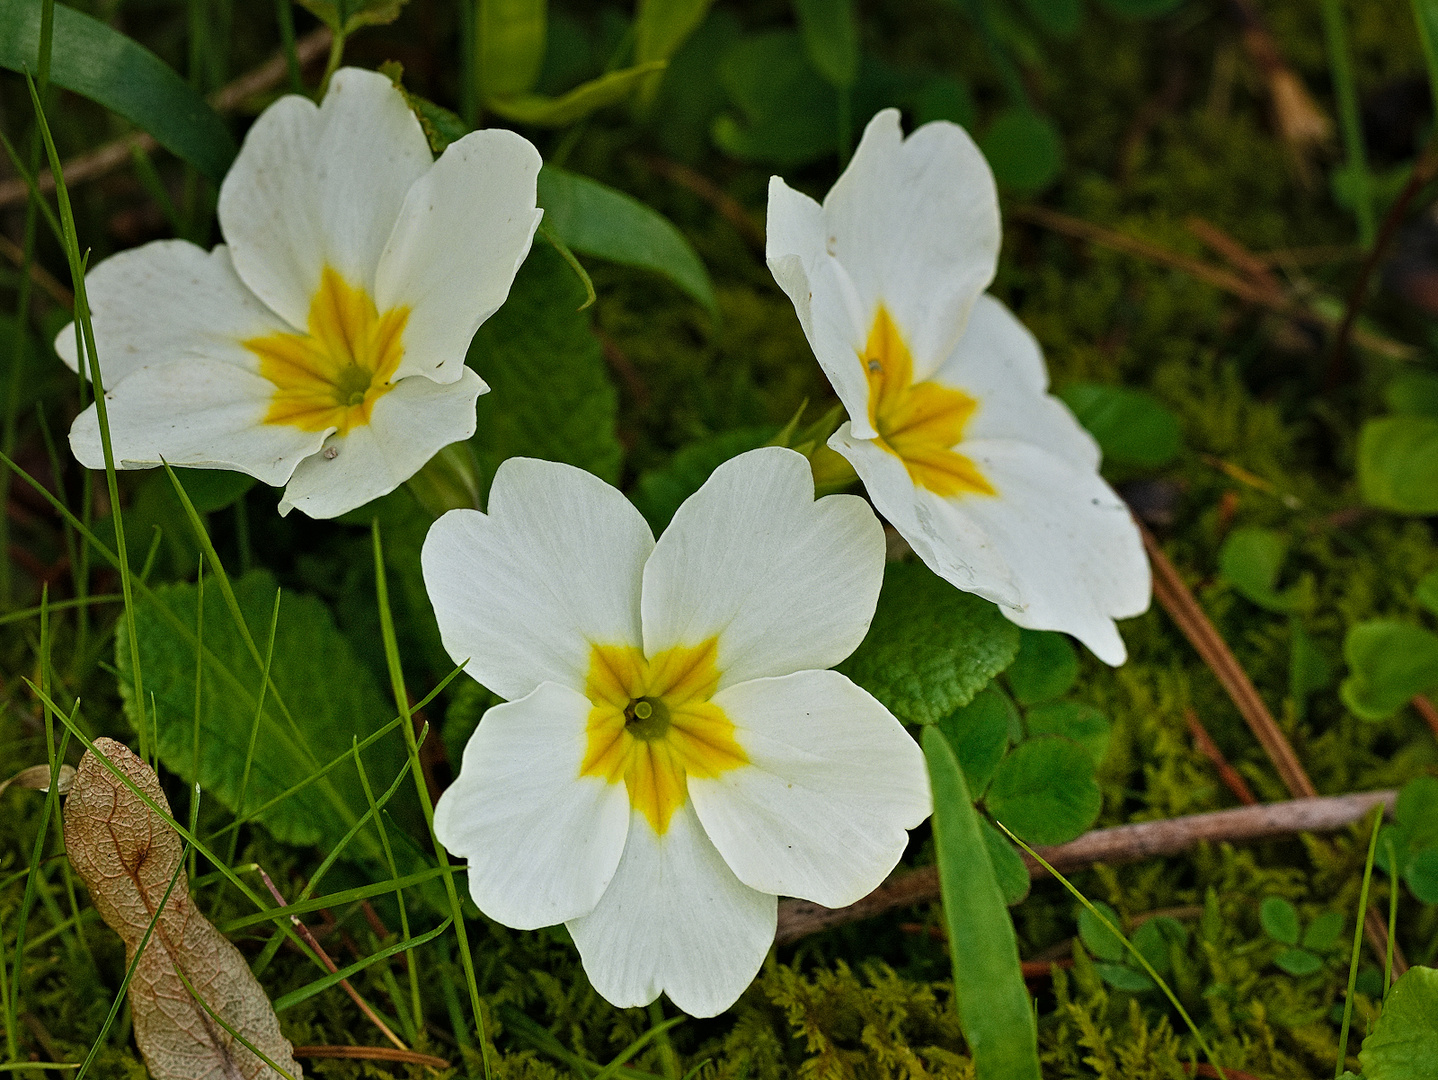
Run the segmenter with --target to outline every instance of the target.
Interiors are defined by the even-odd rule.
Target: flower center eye
[[[670,728],[671,721],[669,708],[661,698],[644,697],[631,701],[624,711],[626,731],[634,737],[647,741],[653,741],[664,737]]]

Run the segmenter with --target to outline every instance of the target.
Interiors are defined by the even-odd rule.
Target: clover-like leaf
[[[1290,613],[1309,603],[1309,591],[1297,583],[1279,591],[1277,584],[1288,547],[1288,538],[1276,530],[1252,527],[1234,529],[1225,540],[1219,551],[1219,570],[1223,577],[1243,596],[1256,605],[1278,613]]]
[[[1093,955],[1100,960],[1118,962],[1128,957],[1129,953],[1122,939],[1109,926],[1120,928],[1121,921],[1113,907],[1101,901],[1095,901],[1092,906],[1108,921],[1108,927],[1085,906],[1078,911],[1078,927],[1080,939]]]
[[[1322,970],[1323,962],[1320,957],[1305,949],[1289,947],[1281,950],[1274,959],[1274,963],[1287,974],[1297,977],[1310,975]]]
[[[1181,447],[1181,431],[1177,417],[1149,393],[1132,388],[1093,383],[1078,383],[1065,388],[1058,394],[1075,414],[1079,421],[1099,443],[1106,459],[1113,463],[1151,468],[1161,467],[1175,458]]]
[[[1103,980],[1116,989],[1131,993],[1139,993],[1154,989],[1156,985],[1149,976],[1139,969],[1123,964],[1100,963],[1095,965],[1095,969]]]
[[[1301,944],[1304,948],[1320,952],[1332,950],[1340,944],[1346,919],[1342,911],[1330,911],[1318,915],[1304,931]]]
[[[985,805],[993,816],[1028,843],[1044,845],[1060,844],[1076,838],[1094,823],[1101,808],[1102,798],[1091,757],[1085,749],[1068,739],[1048,736],[1031,738],[1015,747],[1001,762],[985,795]]]
[[[1017,718],[1013,704],[998,686],[991,684],[983,689],[969,703],[954,710],[939,721],[940,730],[946,735],[965,774],[965,778],[971,792],[980,798],[988,786],[1008,746],[1011,726]]]
[[[1260,906],[1260,921],[1266,933],[1277,942],[1295,947],[1299,942],[1300,926],[1298,913],[1293,904],[1284,898],[1276,896],[1270,896],[1265,898]]]
[[[1340,695],[1347,708],[1364,720],[1379,720],[1390,716],[1417,694],[1438,686],[1438,637],[1420,627],[1391,620],[1374,620],[1351,625],[1345,637],[1344,654],[1351,671],[1340,687]]]
[[[1078,677],[1078,655],[1067,635],[1058,632],[1023,629],[1020,633],[1019,652],[1006,672],[1007,681],[1015,699],[1023,706],[1060,697],[1071,689]]]
[[[1030,875],[1021,855],[1011,842],[1005,837],[986,819],[980,819],[984,842],[1006,905],[1011,907],[1021,902],[1028,894],[1031,883]]]
[[[1109,745],[1111,728],[1108,718],[1095,707],[1075,701],[1057,701],[1031,707],[1025,716],[1025,725],[1030,736],[1051,735],[1062,736],[1075,742],[1087,751],[1096,766],[1102,763]]]
[[[1359,432],[1357,471],[1360,491],[1364,500],[1372,506],[1401,513],[1423,515],[1438,513],[1438,417],[1415,415],[1394,415],[1367,421]]]

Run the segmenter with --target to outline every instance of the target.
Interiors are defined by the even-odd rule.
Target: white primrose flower
[[[488,388],[463,362],[473,333],[504,301],[542,214],[535,206],[539,154],[527,140],[507,130],[485,130],[465,135],[435,160],[417,118],[389,79],[375,72],[346,68],[335,74],[322,106],[299,96],[284,96],[257,118],[220,190],[218,216],[225,243],[208,252],[183,240],[157,241],[114,255],[86,276],[116,462],[123,469],[161,464],[238,470],[285,490],[279,512],[297,507],[313,517],[334,517],[396,488],[444,446],[474,434],[476,397]],[[92,405],[76,419],[69,438],[76,457],[90,469],[104,466],[96,408]],[[55,349],[72,368],[78,363],[73,325],[59,334]]]
[[[873,117],[852,160],[820,205],[774,176],[769,187],[767,262],[775,278],[794,303],[807,339],[850,416],[828,443],[852,463],[875,505],[930,568],[957,587],[992,600],[1020,627],[1067,631],[1112,665],[1127,655],[1113,620],[1143,613],[1149,604],[1150,574],[1137,529],[1125,505],[1098,474],[1099,448],[1062,403],[1047,393],[1048,375],[1036,340],[1005,306],[984,292],[995,272],[1001,237],[993,173],[965,130],[951,123],[933,121],[904,139],[897,110]]]
[[[486,916],[521,930],[565,922],[596,990],[619,1007],[646,1005],[662,992],[692,1015],[714,1015],[731,1005],[757,972],[774,939],[778,894],[801,897],[829,907],[850,904],[881,883],[932,806],[921,750],[883,705],[830,667],[850,654],[867,632],[880,589],[884,556],[883,532],[868,505],[853,495],[815,499],[809,463],[792,450],[765,447],[727,462],[680,508],[657,544],[641,514],[616,489],[572,466],[512,458],[498,468],[486,513],[452,510],[432,526],[421,554],[424,578],[449,655],[507,702],[488,711],[467,745],[458,777],[435,807],[435,831],[446,848],[468,858],[471,894]]]

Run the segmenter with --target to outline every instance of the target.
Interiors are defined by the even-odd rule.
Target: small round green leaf
[[[1009,753],[997,770],[984,800],[991,815],[1030,844],[1054,845],[1076,838],[1094,823],[1103,803],[1089,752],[1076,743],[1064,738],[1046,736],[1028,739]]]
[[[1155,988],[1154,982],[1141,970],[1121,964],[1096,964],[1095,969],[1104,981],[1118,990],[1133,993],[1141,993]]]
[[[1165,466],[1178,455],[1182,441],[1178,418],[1149,393],[1131,388],[1092,383],[1080,383],[1067,386],[1059,395],[1074,413],[1078,420],[1098,441],[1106,459],[1114,463],[1150,468]]]
[[[1057,701],[1035,706],[1026,713],[1026,725],[1030,736],[1057,735],[1073,740],[1087,751],[1096,766],[1101,764],[1109,746],[1111,725],[1106,716],[1093,706],[1074,701]]]
[[[914,103],[914,121],[916,126],[936,120],[948,120],[969,130],[974,126],[976,111],[968,85],[950,75],[941,74],[930,77],[919,90]]]
[[[1416,898],[1426,904],[1438,904],[1438,847],[1431,847],[1418,852],[1408,863],[1403,874],[1403,879]]]
[[[1015,106],[1000,112],[979,142],[999,185],[1020,194],[1035,194],[1057,179],[1062,165],[1063,151],[1061,136],[1052,121],[1026,108]]]
[[[1411,780],[1400,789],[1396,801],[1394,814],[1395,820],[1402,828],[1408,843],[1417,849],[1438,845],[1438,777],[1424,775]]]
[[[1071,689],[1078,677],[1078,656],[1067,636],[1058,632],[1023,629],[1020,633],[1019,652],[1005,674],[1015,699],[1023,706],[1060,697]]]
[[[1438,636],[1416,626],[1389,620],[1374,620],[1353,625],[1348,631],[1344,643],[1344,654],[1351,671],[1340,687],[1340,695],[1347,708],[1364,720],[1379,720],[1390,716],[1417,694],[1438,686]]]
[[[1080,939],[1097,959],[1114,962],[1121,961],[1129,955],[1123,940],[1090,911],[1086,906],[1079,910],[1077,921]],[[1102,901],[1095,901],[1092,906],[1098,910],[1111,926],[1116,928],[1121,926],[1121,921],[1113,908]]]
[[[1372,506],[1407,514],[1428,515],[1438,513],[1438,417],[1399,414],[1365,422],[1360,432],[1358,447],[1358,480],[1362,498]]]
[[[968,705],[959,707],[939,721],[939,727],[948,739],[963,770],[970,791],[979,797],[985,791],[1007,748],[1011,718],[1016,709],[1005,693],[995,685],[989,684]]]
[[[1313,920],[1303,934],[1302,943],[1304,948],[1320,952],[1331,950],[1340,944],[1346,920],[1345,914],[1337,910],[1320,914]]]
[[[1260,907],[1260,921],[1266,933],[1277,942],[1291,946],[1297,946],[1299,939],[1299,919],[1296,907],[1283,897],[1270,896],[1264,899]]]
[[[1165,934],[1163,925],[1156,919],[1151,919],[1139,925],[1132,935],[1132,944],[1149,964],[1160,974],[1166,974],[1171,968],[1169,941]]]
[[[1323,962],[1320,957],[1304,949],[1296,948],[1286,948],[1276,956],[1274,962],[1281,969],[1292,976],[1299,977],[1310,975],[1322,970]]]
[[[1006,905],[1015,906],[1027,897],[1031,883],[1028,869],[1017,849],[986,819],[980,818],[984,842]]]
[[[1359,1058],[1366,1080],[1433,1080],[1435,1073],[1433,1063],[1438,1061],[1438,969],[1416,966],[1409,969],[1394,985],[1384,1005],[1383,1011],[1372,1031],[1363,1043]]]
[[[1275,530],[1253,527],[1234,529],[1224,541],[1219,553],[1219,570],[1223,577],[1243,596],[1256,605],[1278,613],[1289,613],[1303,605],[1303,591],[1296,585],[1281,591],[1276,587],[1288,547],[1288,538]]]

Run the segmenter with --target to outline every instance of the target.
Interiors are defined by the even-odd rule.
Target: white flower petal
[[[831,666],[848,656],[865,636],[882,582],[884,545],[881,527],[868,506],[856,496],[833,495],[814,502],[812,472],[807,459],[790,449],[771,447],[750,451],[722,464],[696,493],[680,507],[643,570],[643,627],[646,656],[677,645],[695,645],[717,636],[721,686],[760,677]]]
[[[854,467],[876,509],[897,530],[930,569],[964,591],[973,592],[1003,606],[1016,607],[1022,603],[1022,591],[1008,564],[1004,550],[976,521],[955,511],[955,505],[916,486],[901,460],[872,440],[854,437],[847,422],[829,440],[828,445],[847,459]]]
[[[112,388],[139,368],[198,358],[228,362],[254,371],[256,356],[240,344],[244,340],[290,329],[246,288],[233,269],[228,250],[221,244],[208,253],[185,240],[160,240],[118,253],[100,263],[86,275],[86,288],[104,385]],[[79,368],[74,324],[70,323],[55,337],[55,350],[73,371]]]
[[[306,432],[294,426],[266,424],[264,420],[274,388],[267,380],[236,365],[212,360],[188,360],[139,369],[105,394],[114,459],[118,468],[146,468],[160,465],[162,459],[176,466],[229,469],[244,472],[274,486],[283,485],[303,459],[319,450],[325,433]],[[74,456],[87,468],[105,468],[96,407],[93,403],[73,423],[69,438]]]
[[[439,840],[449,851],[467,858],[471,895],[482,913],[506,926],[527,930],[555,924],[592,913],[615,874],[629,827],[629,802],[624,785],[579,775],[587,743],[586,724],[592,703],[579,692],[547,682],[521,700],[498,705],[487,712],[465,748],[460,773],[435,806],[434,827]]]
[[[967,329],[950,356],[933,377],[934,381],[963,391],[978,401],[978,408],[965,429],[965,440],[1011,439],[1032,443],[1079,467],[1097,470],[1101,455],[1097,444],[1060,400],[1047,394],[1048,376],[1039,345],[1029,330],[1000,302],[986,294],[976,300]]]
[[[1103,661],[1117,667],[1127,655],[1113,620],[1146,612],[1150,601],[1150,570],[1138,530],[1126,505],[1093,469],[1075,466],[1038,447],[1014,441],[966,441],[962,448],[1000,492],[998,497],[949,500],[954,516],[970,520],[999,546],[1021,593],[1021,610],[1004,609],[1009,619],[1026,628],[1064,631],[1079,639]]]
[[[402,305],[411,308],[404,334],[405,355],[398,370],[399,376],[422,373],[441,381],[457,378],[474,331],[505,301],[516,273],[527,254],[542,213],[536,206],[536,177],[542,162],[536,147],[518,134],[500,128],[474,132],[451,144],[433,166],[413,184],[381,256],[375,280],[375,300],[381,312]]]
[[[506,699],[521,698],[547,680],[582,691],[594,644],[637,645],[641,642],[639,605],[641,574],[655,542],[644,518],[618,490],[572,465],[513,457],[499,466],[489,495],[488,514],[459,509],[443,515],[428,532],[421,557],[425,582],[448,654],[480,682]]]
[[[741,882],[762,892],[800,897],[831,908],[853,903],[882,883],[907,848],[908,832],[928,817],[932,807],[923,753],[884,706],[841,674],[831,671],[804,671],[780,678],[750,681],[721,690],[713,699],[735,726],[734,736],[750,762],[709,779],[689,777],[689,793],[704,829]]]
[[[390,79],[375,72],[345,67],[333,76],[322,107],[294,94],[275,102],[257,118],[221,187],[217,213],[238,273],[251,290],[298,330],[306,329],[311,300],[326,265],[373,296],[379,260],[411,185],[431,167],[433,159],[421,126]]]
[[[778,898],[748,888],[735,877],[699,824],[691,804],[675,813],[664,836],[658,836],[639,812],[633,814],[624,853],[610,886],[592,913],[567,923],[593,987],[607,1000],[620,1008],[646,1005],[664,991],[681,1010],[698,1017],[715,1015],[732,1005],[756,975],[775,937]]]
[[[330,435],[322,451],[303,461],[294,472],[278,508],[283,516],[296,507],[312,518],[332,518],[387,494],[414,475],[444,446],[469,438],[476,429],[475,400],[487,387],[474,372],[466,368],[460,381],[440,384],[419,376],[401,380],[374,402],[369,422],[352,428],[347,435]]]

